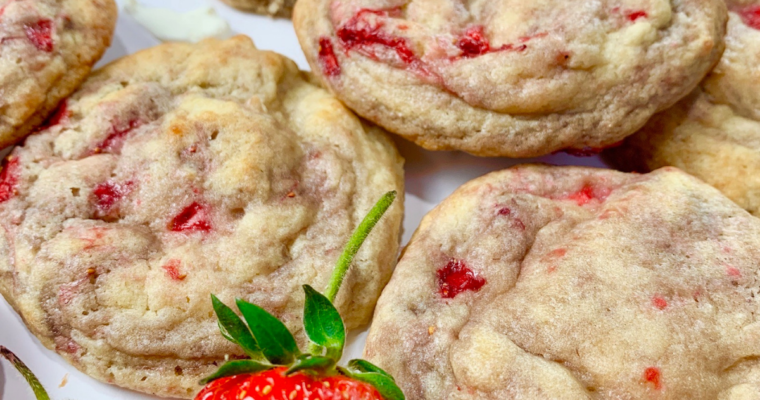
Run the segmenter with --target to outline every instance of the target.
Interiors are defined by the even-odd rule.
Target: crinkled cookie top
[[[641,175],[575,167],[522,166],[486,175],[463,186],[424,218],[380,298],[364,356],[392,374],[410,399],[719,399],[723,400],[758,399],[760,392],[760,296],[760,222],[708,185],[672,167]]]
[[[311,67],[337,95],[360,114],[431,149],[455,148],[483,155],[532,156],[567,148],[601,147],[615,143],[639,128],[652,114],[667,107],[691,91],[717,61],[722,51],[726,12],[721,0],[510,1],[392,0],[305,0],[295,9],[294,24]]]
[[[117,7],[113,0],[0,0],[0,148],[15,142],[30,132],[48,116],[61,100],[75,90],[84,79],[109,45],[117,17]]]
[[[231,305],[238,296],[270,310],[295,331],[302,343],[303,283],[323,291],[346,239],[373,204],[389,189],[403,193],[402,160],[381,129],[366,125],[283,56],[255,49],[250,39],[240,36],[226,41],[208,40],[196,45],[166,44],[128,56],[94,73],[63,105],[49,128],[28,138],[24,146],[14,150],[0,176],[0,290],[42,342],[88,374],[111,383],[163,396],[188,397],[200,388],[197,382],[227,355],[240,356],[240,350],[221,337],[211,305],[210,292]],[[384,283],[389,279],[397,254],[403,199],[398,200],[361,249],[336,302],[349,330],[367,322]]]

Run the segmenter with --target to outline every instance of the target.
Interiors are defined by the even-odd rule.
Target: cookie
[[[60,101],[72,93],[82,82],[110,44],[117,16],[117,7],[113,0],[0,0],[0,94],[0,148],[10,145],[24,138],[46,119],[56,108]]]
[[[613,145],[640,128],[655,112],[664,110],[689,93],[718,60],[723,48],[727,7],[719,0],[589,1],[584,0],[527,2],[521,0],[488,2],[365,0],[346,1],[302,0],[294,9],[294,24],[302,47],[312,69],[343,102],[366,118],[426,148],[436,150],[456,149],[483,156],[531,157],[566,149],[586,151]]]
[[[58,123],[26,139],[24,146],[15,148],[0,175],[0,290],[43,344],[56,351],[80,370],[102,381],[161,396],[190,398],[199,388],[198,380],[213,371],[225,355],[242,356],[240,349],[220,336],[209,294],[213,293],[229,305],[238,297],[264,307],[286,323],[304,345],[302,323],[304,283],[323,291],[347,238],[376,201],[389,189],[403,193],[402,160],[383,130],[363,122],[288,59],[275,53],[257,50],[246,36],[224,41],[212,39],[196,44],[166,44],[131,55],[93,73],[77,92],[68,99]],[[336,301],[348,330],[366,324],[396,261],[404,199],[399,199],[368,238],[355,260]]]
[[[721,190],[724,194],[755,215],[760,217],[760,68],[760,1],[750,1],[729,3],[730,14],[726,42],[726,50],[720,62],[695,92],[672,108],[657,115],[641,130],[626,140],[623,146],[609,152],[607,158],[622,169],[646,171],[668,165],[676,166],[700,178]]]
[[[747,399],[739,394],[760,394],[760,332],[758,288],[760,249],[760,222],[713,188],[671,166],[645,175],[579,167],[520,166],[481,177],[462,186],[422,220],[379,301],[364,353],[368,360],[389,372],[410,399],[714,399]]]
[[[290,18],[295,1],[296,0],[221,0],[225,3],[240,10],[265,15],[269,15],[275,17],[279,17]]]

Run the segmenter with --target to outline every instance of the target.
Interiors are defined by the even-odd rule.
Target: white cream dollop
[[[183,13],[164,8],[144,6],[135,0],[127,0],[124,5],[124,11],[152,33],[155,37],[163,41],[197,42],[203,39],[211,37],[222,39],[230,37],[232,32],[228,23],[216,13],[212,7],[203,7]]]

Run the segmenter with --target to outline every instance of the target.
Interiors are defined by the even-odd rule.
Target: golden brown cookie
[[[520,166],[475,179],[457,190],[423,219],[379,300],[364,355],[393,376],[410,400],[590,399],[654,399],[733,400],[756,399],[760,388],[760,286],[760,222],[712,187],[676,169],[667,168],[643,175],[580,167]]]
[[[431,150],[457,149],[483,156],[531,157],[564,149],[583,150],[602,148],[615,144],[642,127],[653,114],[669,107],[690,92],[721,57],[727,9],[721,0],[571,0],[527,1],[521,0],[460,2],[451,0],[299,0],[294,10],[294,27],[311,68],[341,100],[360,115]]]
[[[403,193],[402,160],[382,129],[364,123],[287,58],[271,52],[257,50],[246,36],[223,41],[207,40],[197,44],[165,44],[125,57],[94,73],[67,102],[66,111],[57,124],[29,137],[23,146],[15,148],[0,177],[0,290],[41,341],[91,377],[160,396],[189,398],[200,388],[197,382],[227,356],[242,356],[240,349],[225,340],[219,332],[209,296],[212,292],[229,305],[238,297],[259,305],[281,318],[302,343],[303,283],[324,291],[345,241],[374,203],[389,189]],[[358,253],[336,302],[348,330],[366,324],[396,261],[403,205],[399,198]]]

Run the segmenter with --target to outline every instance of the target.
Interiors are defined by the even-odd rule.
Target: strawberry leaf
[[[0,354],[8,360],[22,375],[25,378],[32,389],[36,399],[39,400],[51,400],[45,389],[30,369],[12,352],[3,346],[0,346]]]
[[[304,317],[304,326],[306,333],[312,342],[327,349],[326,356],[338,361],[341,358],[345,342],[345,329],[340,314],[330,301],[324,296],[308,285],[304,285],[305,296]]]
[[[247,302],[241,299],[237,299],[237,305],[247,323],[249,328],[259,345],[264,355],[272,364],[285,365],[291,364],[300,353],[294,338],[285,325],[272,315],[261,307]]]
[[[303,354],[296,359],[296,360],[285,373],[285,375],[289,375],[299,371],[306,370],[306,369],[311,370],[322,371],[327,370],[335,366],[336,360],[330,357],[316,356],[309,354]]]
[[[383,398],[385,400],[405,400],[405,396],[401,390],[396,384],[394,380],[387,373],[369,372],[362,372],[345,368],[338,367],[338,370],[344,375],[359,381],[367,383],[376,388]]]
[[[361,373],[370,372],[378,373],[388,377],[395,381],[393,377],[389,374],[380,368],[376,366],[368,361],[360,359],[356,359],[349,361],[348,366],[349,369],[355,372],[363,372]]]
[[[268,370],[274,367],[274,366],[267,363],[263,363],[252,360],[236,360],[227,362],[220,367],[215,373],[201,380],[199,384],[204,385],[214,380],[225,377],[247,373],[254,373]]]
[[[246,354],[252,359],[258,361],[267,361],[259,347],[257,342],[247,327],[234,311],[219,300],[214,294],[211,295],[213,307],[218,319],[218,325],[223,336],[228,340],[240,346]]]

